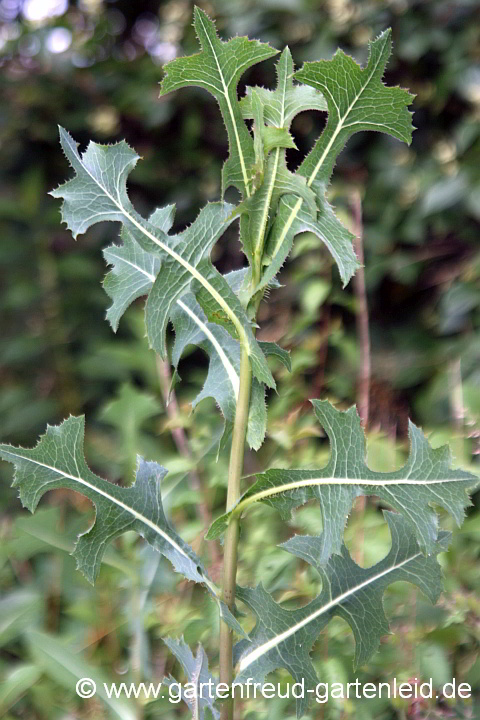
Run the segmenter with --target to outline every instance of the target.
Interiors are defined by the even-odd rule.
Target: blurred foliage
[[[64,179],[68,169],[57,142],[57,122],[68,128],[82,142],[127,140],[145,158],[132,175],[130,195],[141,212],[176,201],[178,230],[193,219],[205,201],[217,198],[227,141],[218,111],[208,94],[191,90],[157,99],[163,63],[179,53],[195,51],[191,3],[184,0],[130,2],[93,0],[0,0],[0,154],[0,316],[0,428],[3,441],[32,444],[45,426],[73,413],[87,414],[87,454],[91,465],[110,480],[128,484],[133,476],[135,450],[168,467],[165,506],[186,539],[208,558],[197,485],[188,481],[194,467],[202,477],[205,498],[216,515],[225,504],[226,458],[216,459],[213,449],[221,423],[212,404],[205,400],[192,415],[189,405],[206,373],[206,358],[197,350],[181,361],[177,411],[167,413],[161,374],[144,337],[141,302],[130,308],[115,338],[104,318],[109,301],[100,284],[105,271],[100,249],[118,237],[116,225],[97,227],[76,243],[60,224],[58,205],[46,192]],[[407,416],[425,427],[436,445],[449,441],[459,462],[474,467],[480,450],[480,297],[478,240],[480,208],[480,10],[475,0],[214,0],[198,3],[215,18],[222,35],[245,34],[291,49],[296,63],[330,56],[338,45],[363,62],[367,41],[389,25],[393,28],[394,54],[386,80],[415,91],[414,141],[410,148],[373,133],[356,136],[338,163],[329,195],[347,223],[352,224],[352,194],[361,193],[372,357],[369,462],[380,471],[400,466],[405,449]],[[82,703],[74,693],[75,677],[159,680],[173,665],[160,638],[167,634],[206,644],[215,668],[217,623],[214,608],[201,590],[177,581],[166,563],[128,533],[110,548],[95,589],[87,585],[68,554],[78,533],[87,528],[92,509],[82,498],[60,491],[50,494],[34,518],[23,512],[10,485],[10,469],[2,466],[0,512],[0,710],[6,718],[176,717],[187,712],[166,702],[107,704],[99,697]],[[345,406],[354,402],[360,357],[355,328],[356,300],[352,284],[344,291],[328,256],[314,236],[299,237],[280,281],[260,311],[261,339],[278,341],[292,351],[293,373],[276,367],[279,391],[269,398],[269,438],[258,457],[248,456],[246,472],[272,465],[313,467],[329,453],[306,399],[325,396]],[[453,677],[474,686],[477,702],[336,701],[311,707],[310,718],[371,720],[480,717],[479,498],[445,558],[446,592],[435,610],[406,585],[396,584],[387,595],[388,610],[398,634],[386,639],[372,663],[356,674],[363,682],[432,677],[438,685]],[[294,605],[304,603],[319,587],[314,573],[275,546],[286,538],[285,527],[273,511],[263,506],[248,514],[241,546],[240,583],[262,582],[276,597]],[[313,653],[321,679],[352,682],[352,635],[338,618]],[[375,502],[350,518],[346,541],[363,549],[363,562],[370,565],[388,552],[389,536]],[[322,127],[323,118],[303,112],[292,127],[299,151],[289,151],[289,163],[294,167]],[[293,703],[280,699],[245,703],[246,718],[291,716]],[[222,272],[243,266],[234,229],[217,247],[215,261]],[[318,533],[319,509],[306,505],[293,519],[289,531]],[[243,83],[272,85],[274,62],[266,62],[246,74]],[[179,427],[188,435],[191,454],[178,453],[175,439]]]

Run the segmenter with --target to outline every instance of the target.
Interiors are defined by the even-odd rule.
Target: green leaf
[[[272,356],[277,358],[290,373],[292,370],[292,366],[291,361],[290,352],[280,347],[277,343],[266,341],[259,341],[259,344],[266,357]]]
[[[208,659],[202,646],[198,645],[196,658],[189,647],[181,636],[180,640],[175,640],[171,638],[162,639],[181,664],[190,685],[186,690],[183,683],[181,689],[181,697],[192,713],[193,720],[202,720],[205,716],[205,710],[208,708],[216,720],[221,716],[214,704],[217,682],[210,673],[208,667]],[[168,686],[177,681],[170,675],[162,680]]]
[[[337,158],[347,141],[354,133],[364,130],[372,130],[389,134],[410,144],[412,133],[412,114],[406,109],[414,97],[408,92],[398,87],[386,87],[382,81],[385,66],[391,52],[391,31],[387,30],[371,43],[367,66],[362,69],[355,61],[339,49],[332,60],[305,63],[302,69],[295,73],[295,77],[323,94],[328,106],[328,119],[326,127],[312,150],[299,167],[297,174],[306,177],[308,187],[314,190],[318,200],[319,212],[317,219],[313,222],[305,215],[302,199],[284,198],[269,239],[267,252],[269,265],[266,275],[269,279],[278,272],[289,252],[295,235],[308,229],[324,241],[337,263],[342,280],[345,286],[359,266],[352,245],[353,236],[336,217],[324,196]]]
[[[60,128],[61,144],[68,159],[76,172],[76,176],[52,192],[53,197],[63,197],[62,216],[75,237],[93,224],[105,220],[120,221],[143,250],[159,257],[161,263],[147,303],[146,316],[147,328],[151,345],[164,359],[166,355],[165,331],[171,307],[185,292],[192,289],[209,318],[224,325],[246,347],[251,359],[252,371],[258,380],[274,388],[275,383],[264,357],[256,342],[248,319],[239,301],[221,275],[215,270],[208,256],[213,245],[233,219],[230,206],[224,203],[211,203],[202,210],[194,223],[179,235],[169,236],[163,229],[166,213],[156,213],[147,221],[137,213],[129,201],[126,188],[127,177],[139,158],[124,141],[108,147],[91,142],[83,155],[79,155],[77,145],[66,131]],[[118,314],[126,302],[124,294],[111,311],[114,324],[118,319]],[[129,260],[133,251],[127,239],[127,247],[120,257],[121,261]],[[118,292],[119,285],[113,287],[110,279],[109,290]]]
[[[271,154],[268,158],[265,168],[259,163],[258,156],[260,149],[256,150],[257,166],[261,165],[261,180],[252,196],[243,202],[236,212],[243,211],[248,213],[248,221],[241,224],[242,243],[246,254],[254,268],[254,285],[252,293],[266,286],[267,282],[260,281],[265,241],[276,213],[278,202],[283,195],[292,194],[302,199],[313,222],[317,215],[316,197],[303,176],[290,172],[287,167],[284,148],[295,147],[288,130],[291,120],[295,114],[294,107],[295,97],[300,88],[293,85],[293,62],[288,47],[282,54],[276,67],[277,75],[277,87],[274,92],[262,90],[262,88],[251,88],[246,107],[246,115],[254,118],[255,143],[261,134],[261,146],[265,155]],[[267,117],[274,122],[272,126],[263,126]],[[266,101],[271,101],[272,105],[267,105]],[[313,95],[310,90],[307,95]]]
[[[20,664],[16,664],[8,673],[0,686],[0,710],[3,714],[22,697],[41,677],[41,670],[34,665]]]
[[[214,23],[203,11],[196,7],[194,13],[194,27],[203,51],[195,55],[176,59],[165,65],[165,76],[161,85],[161,96],[185,86],[197,86],[207,90],[217,99],[226,127],[229,140],[229,157],[223,169],[223,192],[231,185],[237,187],[244,196],[249,197],[253,178],[250,173],[255,161],[255,156],[252,138],[243,120],[237,96],[237,85],[242,74],[253,65],[275,55],[278,51],[264,43],[244,37],[235,37],[224,43],[218,37]]]
[[[243,683],[250,678],[261,683],[267,674],[279,668],[285,668],[297,682],[304,678],[306,688],[314,688],[318,681],[310,656],[311,649],[319,634],[336,614],[350,625],[355,637],[355,667],[365,663],[377,649],[381,638],[390,630],[383,608],[383,595],[389,584],[398,581],[407,581],[419,587],[432,602],[436,602],[442,590],[442,571],[434,555],[446,549],[451,534],[442,532],[432,549],[435,554],[425,558],[408,523],[401,516],[385,511],[392,539],[392,549],[382,561],[367,569],[359,567],[351,558],[345,546],[341,550],[341,554],[332,556],[326,566],[317,560],[322,551],[320,537],[296,537],[282,545],[285,549],[310,563],[318,572],[322,581],[322,590],[318,597],[304,607],[292,611],[282,608],[260,584],[257,588],[237,588],[237,597],[255,613],[258,622],[250,635],[251,643],[238,642],[235,653],[240,669],[235,682]],[[297,702],[297,717],[301,717],[307,708],[309,696],[307,691]]]
[[[131,383],[123,383],[118,390],[116,397],[103,406],[98,417],[104,422],[114,427],[118,430],[123,448],[128,448],[137,437],[137,432],[145,421],[162,412],[162,407],[158,399],[151,395],[140,390]]]
[[[175,331],[175,341],[172,351],[172,363],[177,370],[183,352],[191,344],[202,348],[210,358],[207,376],[203,388],[192,402],[193,408],[202,400],[208,397],[214,398],[226,421],[225,433],[229,434],[234,421],[239,388],[240,356],[240,345],[221,327],[209,322],[193,295],[187,294],[179,301],[171,316]],[[255,450],[260,447],[264,439],[266,428],[266,410],[263,385],[254,379],[252,386],[247,433],[247,443]],[[264,352],[262,345],[258,343]]]
[[[35,592],[30,589],[20,589],[5,595],[0,600],[0,647],[2,647],[16,638],[27,630],[37,625],[42,621],[43,609],[42,599],[39,593]]]
[[[242,208],[248,215],[248,224],[242,226],[242,243],[247,256],[251,262],[260,262],[263,254],[264,245],[280,199],[283,195],[291,195],[300,198],[305,204],[305,213],[313,223],[317,214],[317,208],[315,194],[308,186],[304,178],[289,171],[286,165],[285,151],[277,147],[268,158],[263,181],[250,198],[242,203]],[[256,289],[266,285],[263,281],[258,285]]]
[[[127,488],[117,486],[94,474],[86,464],[84,456],[84,417],[70,417],[58,426],[47,426],[47,431],[35,448],[27,449],[0,444],[0,457],[14,465],[16,470],[13,486],[18,487],[22,504],[33,513],[42,497],[49,489],[66,488],[83,494],[94,504],[96,511],[95,521],[90,529],[79,537],[72,554],[85,577],[93,584],[99,572],[102,557],[109,542],[128,530],[135,530],[153,547],[170,561],[177,572],[181,573],[188,579],[205,585],[219,607],[220,615],[239,635],[246,635],[225,604],[219,600],[218,592],[199,558],[190,546],[182,540],[169,523],[164,513],[160,491],[161,483],[168,471],[154,462],[147,462],[138,455],[135,485]]]
[[[246,96],[240,100],[240,108],[245,119],[254,119],[252,100],[255,92],[263,106],[263,117],[265,122],[277,128],[289,128],[296,115],[307,110],[327,111],[327,105],[322,94],[309,86],[295,84],[293,80],[294,74],[294,66],[290,50],[287,46],[283,51],[276,66],[277,78],[277,88],[273,91],[258,86],[254,87],[246,86]]]
[[[281,199],[276,217],[268,239],[264,259],[266,268],[262,277],[261,285],[265,286],[269,284],[280,270],[291,249],[295,236],[303,232],[312,232],[325,244],[336,263],[344,286],[347,284],[358,268],[359,264],[352,245],[353,236],[337,218],[331,206],[324,199],[322,207],[315,220],[302,206],[298,197],[289,194]]]
[[[310,500],[317,499],[320,504],[323,522],[322,549],[318,561],[327,562],[331,554],[341,552],[345,524],[355,498],[360,495],[376,495],[402,515],[416,536],[420,549],[427,554],[433,552],[438,534],[438,520],[432,504],[439,505],[446,509],[460,526],[464,517],[464,508],[470,504],[466,491],[479,481],[474,475],[459,469],[452,469],[450,452],[447,446],[433,450],[420,429],[409,423],[410,453],[406,463],[400,470],[388,473],[371,471],[365,461],[365,438],[355,406],[344,412],[335,409],[328,401],[313,400],[316,415],[329,437],[332,454],[327,465],[319,470],[269,470],[258,476],[255,484],[247,491],[234,509],[218,518],[212,525],[207,536],[210,540],[223,534],[233,513],[238,517],[253,503],[262,502],[278,509],[284,518],[288,519],[292,510]]]
[[[148,294],[154,282],[160,268],[160,257],[153,253],[146,252],[135,240],[129,231],[123,226],[121,234],[123,245],[114,244],[103,250],[103,254],[107,264],[112,266],[112,270],[105,276],[103,287],[113,302],[107,311],[106,317],[115,332],[120,320],[126,310],[134,300]],[[150,218],[150,222],[167,234],[173,225],[175,205],[170,205],[163,208],[157,209]]]
[[[7,445],[0,445],[0,457],[15,465],[16,471],[13,485],[19,488],[21,503],[33,513],[41,498],[49,489],[66,488],[79,492],[89,498],[96,508],[96,517],[93,526],[79,538],[73,553],[78,567],[92,584],[98,575],[103,554],[108,543],[116,537],[128,530],[135,530],[163,555],[168,558],[176,570],[195,582],[211,584],[201,561],[189,546],[177,534],[166,519],[161,501],[160,484],[167,473],[166,469],[154,462],[147,462],[139,457],[135,484],[127,488],[117,486],[95,475],[86,464],[84,456],[84,417],[70,417],[58,426],[48,426],[47,431],[34,449],[17,448]]]
[[[203,388],[192,404],[194,408],[205,397],[213,397],[220,408],[225,418],[227,435],[233,424],[239,387],[240,345],[221,325],[210,322],[192,293],[188,292],[178,299],[170,311],[169,318],[175,328],[175,341],[172,351],[172,363],[177,371],[182,354],[189,345],[195,345],[202,348],[210,358],[208,374]],[[114,267],[105,277],[104,288],[114,302],[106,314],[115,329],[121,316],[132,301],[151,290],[160,267],[160,260],[153,253],[148,253],[139,246],[127,230],[123,230],[123,246],[112,245],[104,251],[105,259]],[[262,384],[254,380],[247,433],[247,441],[252,449],[258,449],[263,441],[266,429],[266,411]],[[163,227],[164,231],[168,231],[172,224],[171,217]],[[171,206],[163,209],[165,216],[169,216]],[[232,277],[231,273],[226,279],[230,286]],[[266,355],[265,348],[259,343],[262,352]],[[160,211],[156,211],[157,219],[161,218]]]
[[[354,133],[364,130],[383,132],[409,144],[412,138],[412,113],[407,109],[415,96],[400,87],[386,87],[382,81],[386,64],[391,53],[391,30],[388,29],[369,45],[369,55],[366,67],[362,69],[354,60],[339,49],[330,61],[307,62],[294,76],[324,94],[328,107],[328,120],[325,129],[312,150],[300,167],[299,172],[309,178],[309,185],[315,180],[325,187],[330,178],[336,159],[348,140]]]

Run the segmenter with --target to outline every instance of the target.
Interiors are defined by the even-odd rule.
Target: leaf
[[[172,364],[177,371],[182,354],[189,345],[195,345],[202,348],[210,358],[208,373],[202,390],[192,403],[193,407],[206,397],[214,398],[225,418],[227,435],[233,423],[239,386],[240,344],[223,328],[217,324],[210,322],[192,293],[186,292],[172,307],[169,318],[175,328],[175,341],[172,351]],[[160,260],[154,255],[143,250],[125,229],[122,234],[124,246],[112,245],[104,251],[105,259],[114,267],[105,277],[104,288],[114,302],[106,313],[116,330],[121,316],[131,302],[142,295],[148,294],[154,283],[160,267]],[[254,379],[247,436],[249,446],[257,450],[263,442],[266,428],[266,411],[262,385]],[[172,224],[170,220],[163,228],[167,232]],[[233,273],[225,278],[230,286]],[[168,216],[169,208],[164,208],[164,214]],[[157,218],[163,217],[156,210]],[[258,343],[264,353],[263,345]]]
[[[116,397],[103,406],[98,417],[105,423],[115,427],[118,431],[122,447],[127,448],[137,436],[137,432],[145,421],[162,412],[162,406],[156,397],[140,390],[131,383],[123,383],[118,390]]]
[[[300,204],[299,198],[292,195],[286,195],[281,199],[276,217],[268,239],[264,263],[267,267],[262,277],[261,287],[268,286],[281,268],[291,249],[295,236],[303,232],[312,232],[325,244],[336,263],[344,286],[347,284],[358,268],[359,264],[352,245],[353,236],[337,218],[331,206],[324,200],[322,208],[318,213],[316,219],[312,219],[311,214],[306,212]]]
[[[3,596],[0,600],[0,648],[14,640],[26,630],[30,630],[41,622],[43,613],[43,605],[41,596],[36,592],[29,589],[24,589],[11,592]]]
[[[172,362],[176,370],[183,353],[189,345],[195,345],[202,348],[210,358],[207,376],[203,387],[192,403],[193,408],[202,400],[208,397],[215,399],[226,421],[226,430],[227,436],[234,421],[239,388],[240,354],[240,345],[221,327],[209,322],[193,295],[187,294],[179,301],[171,317],[175,330],[175,341],[172,351]],[[263,385],[254,379],[252,387],[247,434],[247,441],[252,449],[258,449],[263,441],[266,429],[266,412]]]
[[[169,236],[162,228],[165,217],[157,214],[146,220],[137,213],[129,201],[126,188],[127,177],[139,158],[124,141],[108,147],[91,142],[83,155],[79,155],[77,145],[66,131],[60,128],[60,140],[65,153],[76,173],[75,177],[50,193],[55,197],[63,197],[62,216],[75,237],[96,223],[105,220],[119,221],[145,251],[158,256],[161,264],[147,302],[146,321],[150,344],[162,357],[166,357],[165,331],[171,307],[176,300],[189,290],[194,292],[210,320],[223,324],[246,348],[249,353],[253,372],[258,380],[274,388],[275,384],[265,359],[256,342],[248,319],[238,299],[207,257],[214,243],[233,220],[230,206],[224,203],[211,203],[202,210],[194,223],[179,235]],[[130,259],[132,250],[129,246],[121,259]],[[117,308],[112,310],[114,323],[119,313]],[[120,309],[126,301],[123,297],[117,305]]]
[[[451,468],[451,457],[448,447],[432,449],[421,430],[409,423],[410,453],[406,463],[400,470],[388,473],[371,471],[365,461],[365,438],[355,406],[344,412],[335,409],[328,401],[312,400],[315,413],[330,439],[331,455],[328,465],[318,470],[269,470],[258,476],[256,483],[247,491],[234,509],[218,518],[212,525],[207,535],[210,540],[224,533],[233,512],[238,518],[252,503],[263,502],[279,510],[283,518],[288,519],[292,510],[310,500],[317,499],[320,504],[323,522],[322,545],[319,561],[327,562],[331,554],[341,552],[345,524],[355,498],[360,495],[375,495],[402,514],[415,536],[422,551],[427,554],[433,552],[438,534],[438,518],[431,504],[440,505],[454,517],[459,526],[464,519],[464,508],[470,504],[467,492],[479,479],[465,471]]]
[[[277,358],[290,373],[292,370],[292,366],[291,361],[290,352],[281,347],[277,343],[266,341],[259,341],[259,344],[266,357],[272,356]]]
[[[90,499],[96,509],[95,521],[89,530],[79,537],[72,554],[76,558],[77,565],[89,582],[94,583],[99,571],[102,557],[109,542],[128,530],[135,530],[153,547],[171,562],[175,570],[190,580],[204,584],[219,607],[220,615],[238,634],[246,636],[242,628],[224,603],[219,600],[218,592],[199,558],[190,546],[182,540],[169,523],[164,513],[160,491],[161,483],[168,471],[155,462],[147,462],[138,455],[136,480],[133,486],[126,488],[117,486],[94,474],[86,464],[84,456],[84,417],[71,416],[59,426],[49,426],[35,448],[27,449],[0,444],[0,457],[14,465],[16,470],[13,486],[18,487],[22,504],[33,513],[41,498],[49,489],[66,488],[80,493]]]
[[[20,515],[15,521],[15,536],[7,546],[9,555],[22,562],[41,552],[63,552],[71,554],[78,532],[82,527],[83,522],[69,522],[68,528],[61,530],[60,507],[51,507],[49,508],[37,509],[35,515]],[[108,546],[102,559],[102,563],[121,571],[134,581],[138,583],[137,570],[134,564],[126,559],[111,546]]]
[[[297,701],[297,717],[301,717],[307,708],[309,699],[308,688],[314,688],[318,681],[310,656],[311,649],[319,634],[336,614],[350,625],[355,637],[355,667],[364,664],[378,648],[380,640],[389,630],[383,607],[383,595],[389,584],[398,581],[407,581],[419,587],[434,604],[442,591],[442,571],[434,555],[446,549],[451,534],[442,532],[433,548],[434,554],[425,558],[408,523],[398,514],[384,512],[392,537],[392,549],[382,561],[367,569],[359,567],[351,558],[346,547],[342,545],[341,554],[332,556],[326,566],[317,560],[321,551],[321,538],[312,537],[296,537],[282,545],[285,549],[310,563],[319,572],[322,582],[322,591],[314,600],[304,607],[292,611],[282,608],[260,584],[257,588],[237,588],[237,597],[255,613],[258,622],[250,635],[251,642],[248,646],[242,641],[237,644],[235,654],[239,664],[239,672],[234,682],[244,683],[249,677],[261,683],[266,675],[278,668],[285,668],[297,682],[305,679],[306,692]]]
[[[312,150],[300,167],[299,172],[309,178],[309,185],[315,180],[325,187],[330,178],[336,159],[348,140],[354,133],[364,130],[383,132],[409,144],[412,138],[412,113],[407,109],[415,96],[400,87],[386,87],[382,81],[386,64],[391,53],[391,30],[387,29],[369,45],[369,55],[366,67],[362,69],[354,60],[339,49],[330,61],[307,62],[295,75],[297,79],[323,93],[328,106],[328,120],[325,129]]]
[[[263,255],[264,244],[277,209],[280,198],[285,195],[297,197],[305,203],[305,213],[314,223],[317,213],[317,207],[314,193],[307,185],[305,178],[290,172],[286,166],[285,151],[280,148],[276,148],[269,157],[266,166],[265,174],[261,184],[250,198],[242,203],[242,208],[248,215],[248,224],[242,225],[242,243],[247,256],[252,263],[259,262]],[[256,286],[255,290],[266,285],[262,277],[262,282]]]
[[[58,426],[47,426],[47,431],[34,449],[17,448],[7,445],[0,445],[0,457],[15,465],[16,471],[13,485],[19,488],[21,503],[33,513],[41,498],[49,489],[66,488],[79,492],[91,500],[96,509],[95,522],[89,530],[79,537],[73,552],[78,567],[92,584],[97,577],[105,547],[114,538],[128,530],[135,530],[163,555],[168,558],[176,570],[195,582],[210,583],[202,563],[190,547],[180,538],[167,521],[163,509],[160,492],[160,484],[167,473],[166,469],[154,462],[147,462],[138,457],[136,484],[127,488],[117,486],[95,475],[88,467],[84,458],[84,418],[72,416]]]
[[[132,235],[126,228],[122,228],[122,245],[113,244],[102,251],[106,262],[113,267],[104,279],[103,287],[113,302],[107,311],[106,317],[115,332],[118,328],[119,322],[125,311],[134,300],[147,294],[151,288],[160,268],[160,258],[155,254],[147,252],[135,241]],[[170,205],[163,208],[156,210],[150,218],[150,222],[160,229],[165,233],[169,232],[173,224],[175,205]]]
[[[203,720],[206,708],[208,708],[216,720],[221,716],[214,706],[217,682],[210,673],[208,667],[208,659],[202,646],[198,645],[196,658],[181,636],[180,640],[175,640],[171,638],[162,639],[181,664],[190,684],[190,688],[186,690],[183,683],[180,690],[182,699],[190,709],[194,720]],[[163,683],[169,686],[173,683],[178,684],[174,677],[170,676],[163,678]]]
[[[273,91],[260,87],[246,87],[246,96],[240,100],[240,108],[245,119],[253,119],[252,99],[255,92],[263,106],[263,116],[266,123],[278,128],[289,128],[296,115],[307,110],[327,111],[327,104],[322,94],[310,87],[293,83],[294,71],[293,61],[290,50],[287,46],[283,51],[276,66],[277,78],[277,88]]]
[[[28,664],[16,664],[8,673],[0,686],[0,711],[5,713],[12,706],[40,679],[41,673],[40,669],[34,665]]]
[[[285,147],[295,147],[288,130],[295,113],[294,109],[295,97],[300,88],[293,85],[293,63],[290,52],[287,47],[283,52],[276,67],[277,77],[277,87],[275,91],[267,91],[261,88],[250,88],[244,110],[248,118],[253,116],[257,167],[261,172],[261,180],[252,196],[244,201],[237,212],[242,211],[248,213],[248,222],[241,223],[241,233],[242,243],[246,254],[254,268],[254,285],[252,293],[265,286],[265,282],[260,283],[261,265],[265,242],[280,199],[283,195],[292,194],[302,198],[313,221],[317,216],[317,208],[315,194],[308,186],[305,178],[289,171],[286,164]],[[267,160],[265,168],[258,156],[262,147],[265,157],[272,151]],[[272,126],[263,125],[267,119],[274,122]],[[319,96],[306,88],[308,95]],[[261,136],[260,145],[256,144]],[[266,105],[267,101],[271,101],[271,105]],[[323,102],[322,109],[326,109]]]
[[[255,157],[252,138],[243,120],[237,96],[237,85],[242,74],[253,65],[275,55],[278,51],[264,43],[244,37],[235,37],[224,43],[218,37],[214,23],[203,11],[196,7],[194,13],[194,27],[202,49],[200,53],[187,57],[178,58],[165,65],[165,76],[161,85],[161,95],[188,86],[197,86],[207,90],[217,99],[226,127],[229,140],[229,157],[224,166],[223,173],[223,193],[232,184],[246,197],[250,196],[252,178],[249,173],[255,162]]]
[[[268,257],[270,264],[266,275],[271,278],[281,267],[290,250],[295,235],[307,229],[314,232],[324,241],[338,265],[343,284],[346,285],[359,265],[352,247],[353,235],[341,224],[326,201],[325,192],[337,158],[347,141],[354,133],[364,130],[372,130],[389,134],[410,144],[412,133],[412,115],[407,109],[414,96],[399,87],[386,87],[381,80],[391,51],[391,31],[387,30],[371,43],[367,66],[362,69],[355,61],[340,50],[336,52],[332,60],[305,63],[301,70],[295,73],[295,77],[323,94],[328,106],[328,120],[325,128],[312,150],[299,167],[297,174],[306,177],[308,186],[314,190],[318,200],[319,212],[316,222],[309,222],[303,211],[303,201],[299,199],[284,198],[269,240]]]

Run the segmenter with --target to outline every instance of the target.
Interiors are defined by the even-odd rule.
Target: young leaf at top
[[[301,70],[295,72],[295,78],[321,92],[328,105],[328,120],[326,126],[311,152],[302,163],[296,173],[306,178],[307,185],[315,191],[319,207],[319,215],[313,223],[306,213],[301,198],[286,197],[282,199],[279,211],[270,235],[266,252],[266,262],[271,264],[266,273],[266,280],[270,279],[279,269],[290,251],[294,236],[307,230],[315,233],[326,244],[337,263],[342,281],[345,286],[359,265],[352,247],[353,236],[338,219],[326,199],[325,194],[337,157],[350,137],[355,133],[364,130],[383,132],[409,144],[412,136],[412,115],[407,109],[414,96],[400,87],[386,87],[381,80],[391,51],[391,31],[387,30],[371,43],[367,66],[363,69],[350,57],[338,49],[332,60],[305,63]]]
[[[83,155],[79,155],[77,145],[66,131],[60,128],[61,146],[76,173],[75,177],[52,192],[53,197],[63,197],[62,216],[75,237],[96,223],[105,220],[119,221],[144,250],[158,256],[161,264],[147,302],[146,317],[147,329],[151,345],[162,357],[166,357],[165,332],[171,307],[186,291],[193,291],[210,320],[224,325],[247,349],[255,378],[273,388],[275,384],[264,356],[255,340],[250,323],[238,299],[230,289],[223,277],[213,266],[208,256],[213,245],[231,221],[231,206],[224,203],[210,203],[200,213],[194,223],[179,235],[170,236],[160,228],[165,219],[155,214],[148,220],[140,216],[130,203],[126,188],[127,177],[139,158],[124,141],[108,147],[91,142]]]
[[[276,67],[277,77],[277,87],[274,91],[261,87],[246,86],[246,94],[240,101],[240,108],[245,119],[253,119],[252,98],[255,92],[263,106],[263,115],[265,123],[277,128],[290,128],[292,121],[299,113],[310,110],[327,111],[327,104],[322,94],[313,88],[308,86],[293,83],[294,69],[293,62],[290,50],[286,46]]]
[[[276,66],[277,80],[277,87],[275,91],[267,91],[262,88],[247,88],[248,95],[241,102],[244,117],[254,119],[254,138],[257,160],[257,169],[260,165],[260,175],[254,194],[242,203],[240,210],[248,214],[248,222],[241,223],[241,235],[243,247],[252,266],[253,282],[252,293],[267,285],[262,280],[262,273],[264,246],[281,196],[289,194],[300,198],[304,201],[307,214],[315,221],[317,210],[315,194],[308,186],[305,178],[289,171],[286,164],[285,148],[296,147],[288,130],[292,120],[298,112],[306,109],[306,95],[310,98],[309,107],[325,109],[325,104],[321,95],[310,89],[294,86],[293,79],[294,66],[290,51],[287,47],[283,52]],[[259,162],[258,155],[262,151],[264,156],[264,162]],[[294,107],[296,98],[300,103],[299,107]]]
[[[257,588],[237,588],[237,597],[256,614],[257,623],[250,635],[251,643],[240,641],[234,650],[240,669],[234,682],[243,683],[250,678],[261,683],[267,674],[279,668],[285,668],[297,682],[304,679],[306,689],[314,688],[318,681],[310,656],[313,644],[333,616],[338,615],[350,625],[355,637],[355,667],[365,663],[377,649],[381,638],[390,630],[383,608],[383,595],[389,584],[398,581],[407,581],[417,586],[435,604],[442,590],[442,571],[434,556],[447,548],[450,534],[442,531],[432,549],[433,555],[425,557],[419,547],[408,523],[400,516],[390,512],[384,512],[391,533],[392,545],[390,552],[382,561],[367,569],[361,568],[353,561],[343,544],[341,554],[332,556],[326,566],[317,561],[321,550],[319,538],[296,537],[283,545],[285,549],[310,563],[318,572],[322,581],[322,590],[318,597],[304,607],[294,610],[283,609],[260,584]],[[297,702],[297,717],[301,717],[308,707],[309,695],[307,690]]]
[[[220,107],[229,138],[229,157],[224,166],[223,173],[223,192],[232,184],[246,197],[250,197],[252,180],[251,169],[255,163],[255,158],[252,138],[243,120],[237,96],[237,85],[242,74],[253,65],[275,55],[278,51],[267,44],[244,37],[235,37],[224,43],[218,37],[214,22],[199,8],[195,6],[194,17],[194,27],[202,49],[200,53],[187,57],[178,58],[165,65],[165,76],[161,84],[161,96],[185,86],[198,86],[207,90],[215,97]]]
[[[252,503],[263,502],[279,510],[283,518],[288,519],[292,510],[310,500],[315,499],[320,503],[323,525],[317,561],[326,563],[332,553],[340,553],[343,542],[344,527],[355,498],[360,495],[376,495],[402,515],[416,537],[421,551],[427,554],[433,552],[438,534],[438,520],[432,504],[440,505],[454,517],[459,526],[464,519],[464,508],[470,504],[467,491],[478,482],[478,477],[459,469],[452,469],[450,452],[447,446],[433,450],[422,432],[411,422],[409,426],[410,453],[406,463],[400,470],[387,473],[372,471],[365,462],[365,436],[355,406],[344,412],[335,409],[328,401],[313,400],[314,411],[330,439],[331,455],[328,465],[318,470],[268,470],[260,475],[231,512],[223,515],[212,524],[207,537],[213,539],[224,532],[233,513],[239,517]]]
[[[164,642],[182,666],[190,686],[186,689],[183,683],[180,689],[181,697],[192,713],[192,719],[197,720],[203,720],[205,716],[205,710],[208,709],[215,720],[219,719],[220,713],[215,707],[216,687],[217,683],[214,677],[210,674],[208,666],[208,659],[201,644],[198,645],[196,658],[181,636],[180,641],[172,638],[163,638]],[[170,675],[162,680],[168,686],[178,682]]]

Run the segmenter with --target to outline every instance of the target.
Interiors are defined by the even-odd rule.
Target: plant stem
[[[227,511],[233,507],[240,497],[240,482],[243,470],[246,431],[247,427],[251,384],[252,380],[250,361],[247,353],[242,345],[241,355],[239,392],[233,431],[228,477],[227,504]],[[237,566],[237,551],[239,532],[239,519],[235,517],[229,525],[225,537],[222,594],[223,600],[230,609],[234,607]],[[233,640],[233,633],[222,620],[220,628],[220,682],[231,685],[233,680],[233,658],[232,654]],[[234,702],[232,698],[225,702],[222,708],[221,720],[233,720]]]

